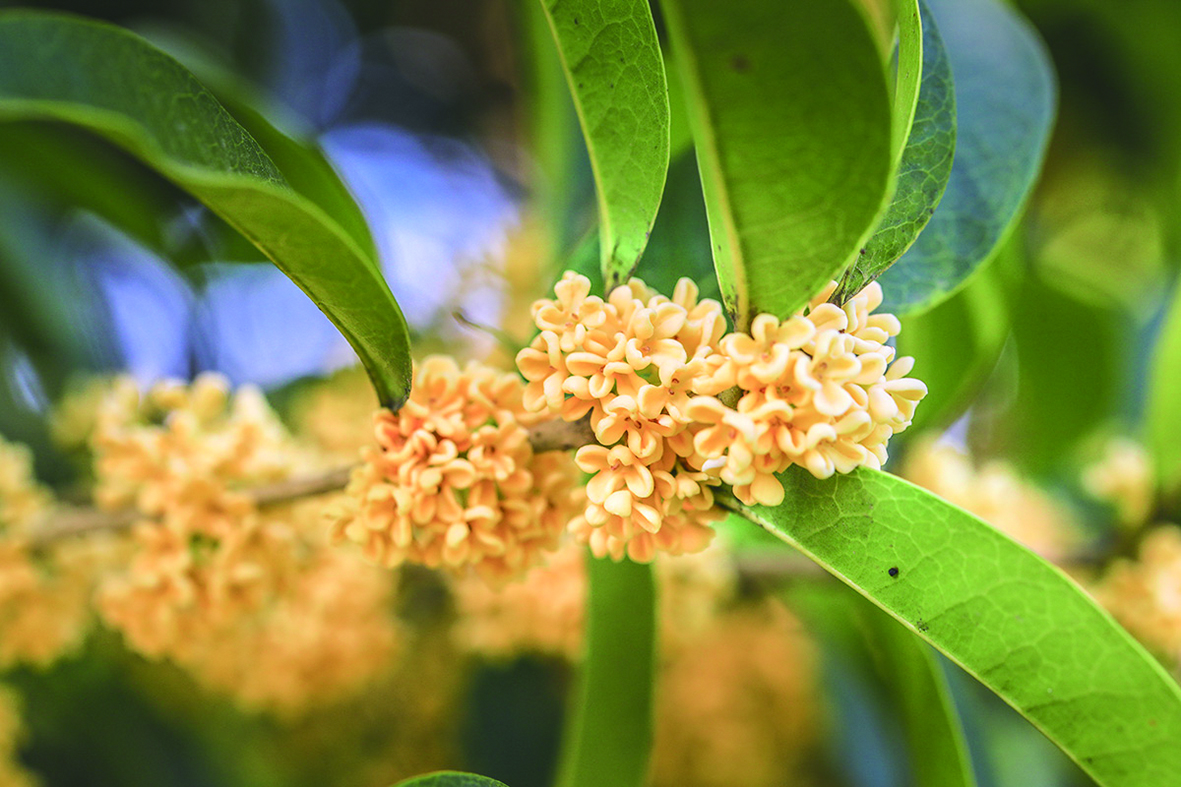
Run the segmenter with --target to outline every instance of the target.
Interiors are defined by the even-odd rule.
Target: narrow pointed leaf
[[[912,57],[906,45],[915,37],[921,38],[921,64],[922,78],[912,124],[903,130],[906,134],[898,170],[894,195],[880,223],[842,279],[837,297],[843,302],[886,271],[913,244],[930,220],[944,193],[952,170],[956,136],[955,92],[950,63],[934,20],[926,3],[919,0],[917,5],[922,19],[905,15],[900,18],[899,74],[901,95],[903,68]],[[901,114],[896,104],[895,111],[896,133]]]
[[[797,467],[781,475],[787,495],[780,507],[745,506],[729,501],[763,528],[804,553],[956,662],[1025,716],[1104,787],[1156,787],[1181,781],[1181,688],[1145,650],[1065,574],[972,515],[895,476],[867,469],[821,481]]]
[[[642,255],[660,203],[669,164],[670,130],[669,102],[664,63],[647,0],[541,0],[556,42],[586,141],[598,195],[602,273],[608,289],[626,280]]]
[[[1004,238],[1019,214],[1039,172],[1052,128],[1057,93],[1048,53],[1034,29],[1004,0],[926,0],[943,40],[955,80],[956,133],[955,156],[947,186],[931,220],[908,251],[881,278],[887,308],[898,314],[922,311],[951,296]]]
[[[1171,303],[1155,347],[1149,387],[1148,417],[1146,434],[1155,460],[1162,487],[1171,493],[1181,490],[1181,287],[1175,285]]]
[[[850,0],[766,3],[759,0],[662,0],[663,9],[676,64],[684,86],[707,208],[715,263],[722,296],[739,329],[761,311],[783,316],[800,307],[830,280],[839,276],[868,236],[884,205],[891,173],[891,108],[884,63],[866,21]]]
[[[81,127],[116,144],[198,199],[248,238],[313,300],[349,341],[366,367],[383,404],[397,407],[408,395],[411,370],[408,333],[403,317],[373,258],[323,208],[291,189],[267,153],[191,74],[171,58],[137,36],[117,27],[60,14],[13,11],[0,14],[0,120],[49,119]]]
[[[508,787],[501,782],[487,777],[474,774],[450,771],[427,774],[399,782],[393,787]]]
[[[579,686],[571,708],[557,784],[561,787],[641,787],[645,782],[652,736],[652,688],[655,666],[655,592],[651,566],[624,561],[620,563],[588,558],[588,611],[585,652]]]

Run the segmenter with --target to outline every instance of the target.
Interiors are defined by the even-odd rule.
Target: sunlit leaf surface
[[[602,272],[609,289],[625,281],[644,251],[662,196],[669,164],[670,128],[669,101],[663,60],[647,0],[541,0],[554,35],[586,140],[598,194]]]
[[[708,212],[713,251],[722,296],[738,327],[745,327],[757,312],[785,315],[800,307],[828,281],[838,276],[862,245],[884,204],[892,167],[890,98],[880,52],[860,12],[847,0],[815,0],[805,3],[765,3],[758,0],[665,0],[661,3],[686,96]]]
[[[907,128],[893,197],[873,235],[867,242],[842,280],[838,294],[842,301],[854,295],[889,268],[911,246],[930,220],[946,188],[952,167],[956,130],[954,84],[950,64],[935,22],[925,2],[918,2],[921,18],[905,13],[900,19],[899,75],[900,85],[895,100],[895,142],[898,138],[900,112],[898,103],[907,64],[919,49],[922,77],[912,124]],[[921,36],[921,48],[906,45]]]
[[[775,508],[756,506],[745,510],[755,522],[804,553],[952,659],[1018,710],[1101,784],[1107,787],[1154,787],[1181,783],[1181,686],[1067,575],[968,513],[893,475],[867,469],[821,481],[795,466],[781,476],[787,494],[784,504]]]

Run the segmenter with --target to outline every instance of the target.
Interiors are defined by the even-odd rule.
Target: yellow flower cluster
[[[1156,491],[1156,481],[1150,458],[1144,448],[1134,441],[1124,438],[1115,438],[1108,443],[1101,459],[1084,470],[1083,485],[1093,496],[1114,505],[1120,523],[1127,528],[1136,528],[1146,523],[1152,513]]]
[[[33,787],[39,781],[18,762],[17,750],[24,733],[20,712],[20,704],[16,695],[10,688],[0,688],[0,787]]]
[[[339,462],[342,466],[355,461],[360,452],[371,443],[371,426],[377,401],[372,385],[362,367],[351,367],[338,371],[328,378],[311,384],[299,392],[290,406],[290,418],[296,436],[320,456]]]
[[[330,513],[335,538],[358,543],[369,560],[390,567],[407,561],[462,572],[470,568],[492,584],[501,585],[541,561],[543,552],[554,550],[578,504],[576,470],[565,452],[533,453],[528,430],[542,419],[522,409],[522,384],[514,375],[501,373],[473,361],[461,370],[451,358],[432,356],[419,366],[410,398],[398,412],[377,411],[374,426],[377,447],[366,450],[363,463],[355,469],[348,485],[346,503]]]
[[[1151,649],[1165,656],[1176,666],[1181,666],[1181,528],[1174,525],[1164,525],[1150,532],[1140,546],[1139,559],[1135,561],[1121,560],[1115,564],[1094,591],[1097,598],[1131,633]]]
[[[574,659],[580,650],[583,636],[584,608],[586,590],[585,547],[569,542],[540,565],[532,568],[521,579],[502,588],[494,589],[475,577],[464,577],[455,582],[453,587],[458,615],[454,632],[456,644],[466,650],[494,659],[509,659],[528,653]]]
[[[33,477],[31,455],[26,447],[0,441],[0,668],[23,662],[44,666],[80,644],[91,623],[89,600],[93,588],[92,577],[110,545],[100,538],[84,544],[65,544],[38,554],[31,552],[30,537],[35,523],[50,510],[52,499],[48,491],[36,483]]]
[[[91,442],[95,462],[96,500],[108,507],[134,506],[144,519],[134,527],[135,552],[123,570],[104,577],[96,601],[105,622],[122,632],[129,646],[149,657],[172,659],[206,684],[233,693],[245,704],[290,711],[353,687],[388,663],[396,628],[388,610],[393,577],[367,572],[359,560],[329,547],[323,538],[319,502],[260,512],[246,489],[287,478],[304,459],[258,390],[244,387],[231,396],[224,379],[206,374],[189,385],[169,382],[157,386],[141,397],[131,381],[117,381],[99,407]],[[315,639],[295,641],[293,630],[315,632]],[[299,678],[309,670],[319,670],[314,681]]]
[[[1018,542],[1050,560],[1063,560],[1079,546],[1081,531],[1065,508],[1035,486],[1021,479],[1009,464],[995,460],[977,469],[969,456],[952,446],[924,438],[910,447],[901,473],[903,477],[977,516]]]
[[[732,787],[768,787],[800,783],[799,765],[817,733],[819,705],[816,698],[815,649],[797,620],[782,606],[765,602],[739,607],[720,616],[687,647],[677,649],[666,660],[659,678],[650,783],[654,787]]]
[[[332,547],[314,551],[293,576],[290,585],[255,616],[241,618],[212,642],[193,672],[205,684],[229,693],[247,708],[268,709],[289,716],[299,713],[310,703],[327,701],[356,693],[368,681],[389,670],[398,651],[399,626],[395,620],[392,602],[393,588],[388,573],[360,561],[357,557]],[[315,514],[308,521],[320,521]]]
[[[897,358],[887,341],[901,329],[896,317],[870,314],[881,302],[881,288],[874,282],[842,307],[827,303],[835,282],[787,321],[760,314],[748,333],[726,333],[725,318],[717,301],[698,299],[697,288],[687,279],[680,280],[671,299],[651,293],[638,279],[614,290],[606,300],[591,295],[588,278],[569,272],[555,287],[555,298],[536,301],[532,309],[538,336],[517,357],[517,366],[526,380],[525,407],[575,421],[588,415],[598,443],[578,450],[577,466],[594,476],[588,484],[586,511],[571,523],[571,531],[597,554],[649,562],[658,550],[677,554],[702,550],[713,534],[708,524],[717,519],[710,486],[726,482],[743,502],[775,505],[783,501],[783,487],[774,475],[797,463],[821,478],[863,465],[878,467],[885,461],[887,439],[909,425],[918,401],[927,393],[924,383],[907,377],[914,360]]]

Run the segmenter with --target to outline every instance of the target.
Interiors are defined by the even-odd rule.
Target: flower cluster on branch
[[[555,298],[537,301],[532,308],[538,335],[517,357],[517,366],[526,380],[525,407],[573,421],[589,415],[597,443],[578,450],[579,469],[591,474],[585,511],[571,523],[571,531],[596,554],[647,562],[659,551],[677,554],[702,550],[713,534],[709,524],[718,518],[710,487],[725,482],[745,504],[777,505],[785,493],[776,475],[796,463],[821,478],[863,466],[881,467],[890,436],[906,428],[926,390],[924,383],[908,377],[914,360],[897,358],[888,341],[901,327],[892,315],[871,313],[881,302],[881,289],[875,282],[841,307],[826,302],[836,285],[832,284],[786,321],[760,314],[747,332],[727,333],[725,317],[717,301],[701,300],[691,280],[681,279],[671,299],[651,292],[639,279],[614,290],[606,300],[590,294],[590,281],[583,276],[568,272],[555,287]]]
[[[518,378],[473,362],[461,369],[451,358],[432,356],[418,365],[411,397],[399,411],[379,410],[374,418],[375,447],[368,448],[350,480],[344,501],[329,514],[335,539],[359,544],[368,560],[391,567],[407,561],[462,572],[472,568],[494,585],[502,585],[540,562],[544,552],[555,550],[580,497],[575,467],[565,452],[534,453],[527,430],[542,418],[523,409],[523,386]]]

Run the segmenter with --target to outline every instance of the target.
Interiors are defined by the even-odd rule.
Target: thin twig
[[[108,511],[86,506],[69,506],[56,509],[36,530],[30,544],[34,550],[40,550],[61,539],[103,531],[116,532],[128,529],[136,523],[150,518],[133,508]],[[253,488],[248,494],[260,509],[341,490],[346,486],[353,466],[346,466],[311,476],[297,477]],[[557,450],[570,450],[594,441],[588,418],[571,423],[558,420],[543,422],[530,430],[530,441],[536,453]]]
[[[134,508],[126,508],[114,511],[106,511],[91,507],[68,507],[55,510],[50,517],[38,527],[31,541],[31,547],[35,550],[42,549],[59,540],[101,531],[115,532],[128,529],[136,523],[150,519]],[[260,509],[343,489],[347,483],[352,466],[339,468],[313,476],[297,477],[253,488],[248,494]]]

